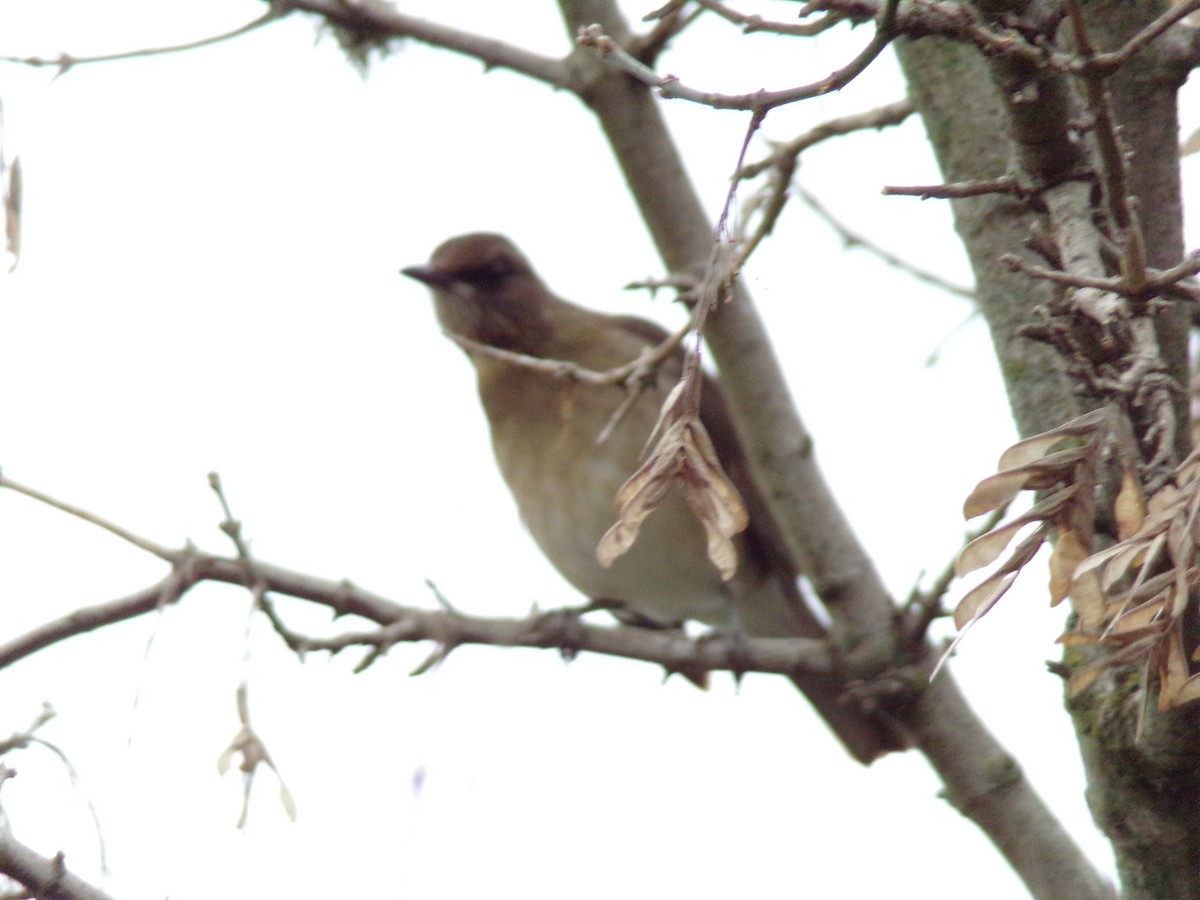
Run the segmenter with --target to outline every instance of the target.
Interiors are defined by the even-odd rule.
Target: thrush
[[[403,269],[403,273],[431,287],[442,329],[458,339],[475,369],[481,402],[488,421],[495,457],[528,531],[549,561],[580,593],[623,612],[623,619],[671,627],[690,620],[756,637],[825,637],[826,631],[804,600],[768,509],[755,488],[719,382],[706,376],[701,390],[700,416],[725,471],[742,496],[750,513],[748,526],[733,538],[739,564],[726,582],[708,556],[705,530],[679,488],[671,488],[663,502],[646,518],[632,547],[605,567],[597,558],[597,546],[614,521],[614,497],[638,467],[665,400],[683,372],[684,354],[678,350],[658,365],[630,404],[629,389],[618,384],[597,384],[566,377],[552,365],[536,366],[515,356],[561,362],[603,373],[628,364],[669,336],[660,326],[637,317],[600,314],[553,295],[510,241],[497,234],[477,233],[450,239],[437,248],[428,264]],[[793,679],[854,757],[865,764],[901,744],[886,723],[842,700],[843,686],[835,676],[803,674]]]

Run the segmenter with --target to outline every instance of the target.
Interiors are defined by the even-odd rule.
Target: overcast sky
[[[430,604],[429,578],[462,610],[496,616],[579,602],[526,538],[492,461],[468,363],[437,331],[425,289],[396,275],[452,234],[483,228],[510,233],[557,292],[592,306],[679,321],[677,311],[620,287],[662,270],[593,121],[573,98],[516,76],[409,43],[361,77],[313,21],[294,16],[239,39],[182,54],[53,70],[0,64],[6,151],[20,153],[25,175],[24,251],[15,275],[0,279],[0,461],[6,474],[163,543],[230,552],[205,475],[216,469],[259,558],[319,575],[347,579],[407,604]],[[773,896],[1010,897],[1021,887],[984,838],[937,796],[938,782],[918,756],[889,757],[866,771],[849,760],[785,682],[749,676],[739,690],[721,676],[706,694],[639,664],[585,657],[567,666],[552,653],[462,648],[431,675],[407,677],[427,648],[399,647],[362,676],[350,673],[357,657],[294,659],[259,620],[246,639],[247,594],[211,586],[159,615],[76,639],[0,673],[0,733],[21,728],[47,700],[60,714],[43,732],[75,765],[75,784],[54,754],[34,748],[5,760],[20,771],[1,796],[16,836],[123,898],[310,896]],[[963,531],[960,501],[1014,438],[985,330],[964,300],[922,286],[853,248],[797,203],[744,275],[767,318],[824,469],[896,596],[952,559]],[[1056,680],[1043,670],[1063,617],[1044,608],[1044,571],[1035,562],[1024,585],[971,634],[951,667],[987,720],[1100,866],[1112,865],[1083,805],[1081,768]],[[125,595],[163,576],[162,564],[106,534],[12,494],[0,495],[0,607],[8,636],[78,607]],[[915,263],[970,283],[945,205],[878,196],[880,185],[937,180],[918,122],[886,133],[857,136],[806,154],[799,179],[850,224]],[[11,2],[0,5],[0,55],[78,56],[169,44],[227,30],[261,14],[258,2]],[[870,37],[866,28],[803,44],[746,38],[714,21],[699,25],[662,66],[696,86],[732,91],[797,84],[841,65]],[[747,119],[674,102],[667,113],[710,210],[721,202]],[[552,6],[429,1],[402,7],[558,56],[569,48]],[[256,783],[248,827],[238,832],[242,784],[215,764],[237,729],[234,689],[248,672],[253,715],[299,806],[298,822],[288,822],[269,776]],[[764,135],[782,140],[825,118],[899,98],[903,83],[889,55],[845,92],[770,115]],[[296,628],[326,628],[327,617],[298,605],[284,607]],[[111,871],[101,873],[97,832],[82,796],[95,806]],[[795,3],[762,4],[777,17],[794,13]],[[638,17],[658,3],[625,4]]]

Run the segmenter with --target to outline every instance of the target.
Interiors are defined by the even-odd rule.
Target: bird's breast
[[[481,370],[481,389],[498,465],[517,503],[523,521],[544,554],[568,581],[590,598],[619,601],[646,616],[668,624],[691,618],[720,626],[729,620],[719,576],[706,557],[703,530],[677,488],[647,520],[633,548],[608,568],[600,567],[595,551],[602,535],[614,523],[614,499],[619,489],[640,464],[645,444],[657,419],[664,392],[650,387],[625,411],[602,443],[597,439],[612,421],[626,396],[624,388],[572,382],[511,366],[486,378]]]

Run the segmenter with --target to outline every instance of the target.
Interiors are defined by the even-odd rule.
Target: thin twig
[[[788,23],[768,20],[759,15],[744,14],[717,0],[695,0],[703,7],[710,10],[729,22],[742,26],[743,33],[768,33],[793,36],[811,37],[822,33],[845,19],[843,15],[836,13],[828,13],[816,21],[805,23]]]
[[[629,385],[645,378],[666,359],[673,355],[694,325],[690,322],[656,345],[646,348],[641,355],[625,364],[603,372],[592,370],[570,361],[547,359],[514,352],[475,341],[450,331],[442,332],[446,337],[467,351],[507,362],[519,367],[551,376],[599,386],[610,385]]]
[[[685,14],[682,10],[686,3],[672,4],[671,9],[663,8],[662,15],[655,17],[655,24],[649,32],[634,39],[633,53],[647,64],[652,64],[671,42],[688,28],[703,12],[702,7],[696,7]]]
[[[907,639],[913,644],[917,644],[924,639],[934,619],[948,614],[941,603],[957,576],[955,568],[959,553],[956,553],[926,590],[922,590],[915,584],[904,605],[904,621],[903,630]],[[980,526],[969,531],[963,541],[963,548],[979,537],[992,531],[1004,518],[1010,506],[1011,500],[991,512]]]
[[[1088,109],[1093,119],[1092,131],[1101,160],[1101,175],[1105,197],[1121,253],[1121,273],[1126,283],[1126,292],[1130,297],[1144,291],[1147,276],[1147,261],[1144,237],[1129,186],[1126,151],[1121,141],[1110,101],[1106,78],[1104,73],[1089,71],[1087,64],[1096,54],[1078,0],[1065,0],[1065,6],[1072,29],[1076,52],[1080,58]]]
[[[956,296],[971,300],[975,300],[975,293],[970,289],[956,284],[935,273],[918,266],[889,251],[858,232],[852,230],[838,219],[820,202],[818,198],[802,186],[797,186],[797,191],[802,201],[830,226],[848,246],[861,248],[877,257],[886,264],[906,273],[916,279]]]
[[[179,551],[174,551],[154,542],[139,536],[117,525],[90,512],[23,485],[0,473],[0,489],[6,488],[29,497],[96,526],[149,553],[174,565],[179,557]]]
[[[1092,72],[1103,74],[1110,74],[1123,65],[1134,55],[1188,15],[1200,9],[1200,0],[1186,0],[1186,2],[1176,2],[1164,13],[1146,26],[1115,51],[1104,53],[1097,53],[1089,59],[1079,62],[1079,70],[1085,73]]]
[[[117,61],[183,52],[209,46],[244,35],[277,19],[287,11],[271,3],[267,11],[257,19],[224,33],[174,45],[82,57],[64,53],[55,59],[36,57],[19,57],[0,55],[0,61],[20,64],[33,67],[56,66],[60,76],[77,65]]]
[[[881,193],[886,196],[916,196],[923,200],[928,199],[955,199],[1000,193],[1024,196],[1024,192],[1018,180],[1009,174],[995,179],[932,185],[884,186]]]
[[[834,118],[820,124],[790,140],[775,147],[772,153],[763,159],[745,166],[736,173],[736,178],[747,179],[757,176],[769,168],[778,167],[781,160],[797,157],[805,150],[827,139],[869,129],[880,129],[901,124],[913,113],[912,101],[905,98],[870,110]]]
[[[661,76],[632,56],[598,26],[591,26],[581,29],[576,42],[581,46],[590,47],[611,64],[649,86],[658,88],[661,96],[668,99],[682,99],[719,109],[737,109],[749,111],[766,111],[780,106],[826,94],[843,88],[866,69],[899,32],[894,29],[898,0],[886,0],[875,33],[866,47],[847,65],[814,83],[778,91],[761,90],[750,94],[732,95],[701,91],[684,85],[674,75]]]
[[[44,702],[41,710],[32,722],[23,731],[15,732],[8,738],[0,741],[0,756],[26,747],[34,740],[35,732],[37,731],[56,716],[56,712],[50,704]]]
[[[1170,293],[1178,299],[1194,302],[1198,299],[1195,290],[1180,284],[1184,279],[1200,274],[1200,255],[1193,254],[1177,265],[1165,270],[1149,268],[1142,290],[1136,295],[1131,294],[1124,278],[1117,276],[1103,278],[1078,275],[1029,263],[1014,254],[1006,254],[1001,257],[1001,261],[1015,271],[1055,283],[1077,288],[1089,288],[1130,297],[1143,302],[1163,293]]]

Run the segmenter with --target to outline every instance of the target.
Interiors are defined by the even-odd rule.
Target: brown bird
[[[637,470],[667,394],[679,380],[685,354],[678,351],[657,368],[656,378],[619,417],[613,418],[629,394],[621,385],[598,385],[562,377],[465,344],[466,352],[477,372],[479,392],[490,427],[495,457],[530,533],[548,559],[570,583],[588,597],[626,610],[625,619],[670,626],[692,619],[718,628],[734,625],[747,635],[766,637],[822,637],[826,632],[801,597],[796,577],[780,547],[775,525],[751,480],[720,386],[707,377],[702,387],[700,415],[722,465],[741,494],[750,513],[749,526],[734,538],[739,564],[731,580],[724,582],[707,554],[704,528],[677,486],[646,519],[633,546],[606,568],[597,560],[597,545],[615,520],[614,499],[623,483]],[[566,361],[600,373],[626,364],[668,337],[659,326],[636,317],[607,315],[583,309],[553,295],[510,241],[496,234],[471,234],[449,240],[436,249],[429,264],[402,270],[432,288],[439,320],[445,331],[477,344],[544,360]],[[901,744],[885,723],[840,700],[842,687],[837,678],[803,674],[794,680],[857,760],[866,763]]]

